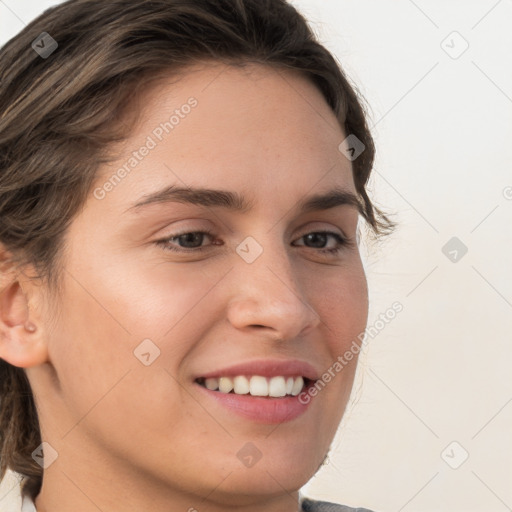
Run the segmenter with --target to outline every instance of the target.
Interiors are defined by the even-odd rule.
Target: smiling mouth
[[[195,379],[195,382],[211,391],[215,391],[226,394],[245,395],[267,398],[280,398],[300,395],[302,391],[312,385],[314,381],[302,376],[281,376],[267,377],[256,375],[248,376],[240,375],[233,377],[216,377],[206,378],[202,377]]]

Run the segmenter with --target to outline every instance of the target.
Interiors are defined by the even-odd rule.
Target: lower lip
[[[274,424],[290,421],[305,413],[311,401],[311,396],[307,404],[302,404],[299,400],[300,395],[275,398],[269,397],[254,397],[251,395],[241,395],[210,390],[196,383],[195,384],[202,392],[233,412],[243,417],[259,423]]]

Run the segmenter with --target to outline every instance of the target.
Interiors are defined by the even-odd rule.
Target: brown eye
[[[350,245],[351,241],[348,239],[343,237],[337,233],[328,231],[315,231],[302,236],[301,238],[313,244],[313,248],[317,248],[320,252],[330,254],[336,254],[346,247]],[[331,236],[337,243],[336,247],[331,248],[327,249],[323,247],[327,242],[325,241]],[[318,245],[323,246],[318,248]]]
[[[213,234],[205,229],[205,231],[187,232],[174,235],[158,241],[156,243],[164,248],[164,249],[176,252],[189,252],[205,250],[209,246],[201,246],[205,236],[212,238]],[[180,245],[176,246],[175,242],[176,240],[185,245]]]

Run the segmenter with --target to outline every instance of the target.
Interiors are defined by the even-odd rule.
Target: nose
[[[240,330],[267,330],[269,335],[278,340],[289,340],[301,336],[318,326],[321,321],[319,314],[315,311],[303,286],[284,247],[280,244],[273,248],[267,247],[256,260],[249,264],[241,259],[236,264],[230,275],[233,286],[233,299],[229,302],[228,313],[228,320],[236,328]]]

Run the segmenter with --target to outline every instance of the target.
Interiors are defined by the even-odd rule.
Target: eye
[[[179,253],[190,253],[204,251],[211,246],[202,246],[201,242],[203,241],[205,236],[213,239],[214,235],[210,230],[202,230],[204,231],[186,232],[170,236],[155,242],[158,246],[162,247],[166,250]],[[354,244],[353,240],[331,231],[315,231],[299,237],[314,245],[308,248],[317,249],[318,252],[326,254],[334,255],[340,252],[345,248],[352,247]],[[333,247],[329,248],[319,247],[313,247],[316,246],[322,246],[328,243],[329,238],[333,239],[337,244]],[[175,241],[183,243],[187,246],[175,246]],[[218,243],[210,245],[220,245]]]
[[[188,232],[173,235],[164,239],[156,241],[156,245],[162,246],[165,250],[169,250],[175,252],[180,252],[184,253],[202,251],[208,247],[201,247],[201,242],[205,235],[211,238],[213,237],[213,233],[207,229],[202,231]],[[183,250],[170,244],[176,240],[183,242],[187,244],[191,243],[192,247],[184,247]]]
[[[332,254],[336,254],[343,250],[343,249],[353,245],[352,240],[339,234],[335,232],[327,231],[315,231],[302,236],[300,239],[305,239],[314,244],[318,244],[323,245],[326,239],[330,237],[336,241],[336,246],[328,249],[324,248],[320,248],[319,250],[321,253]]]

